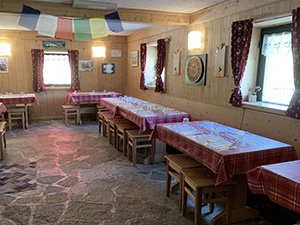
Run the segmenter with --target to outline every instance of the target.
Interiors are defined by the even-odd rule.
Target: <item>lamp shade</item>
[[[105,47],[101,46],[97,46],[99,47],[93,47],[93,57],[105,57]]]
[[[198,31],[191,31],[190,33],[189,31],[188,38],[188,50],[194,49],[197,48],[201,48],[201,40],[202,32]]]
[[[10,44],[6,43],[0,43],[0,56],[10,56],[11,52],[11,48]]]

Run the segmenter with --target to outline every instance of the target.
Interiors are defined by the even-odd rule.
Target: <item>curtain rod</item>
[[[290,13],[284,13],[286,14],[282,14],[280,15],[267,17],[254,20],[253,22],[255,23],[259,23],[268,21],[272,20],[279,19],[291,16],[293,15]]]

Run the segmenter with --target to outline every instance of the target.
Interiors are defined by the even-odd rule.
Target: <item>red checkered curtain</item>
[[[163,92],[164,90],[164,83],[163,83],[161,75],[164,68],[165,62],[165,56],[166,48],[166,44],[164,39],[159,39],[157,42],[157,76],[156,81],[155,92]]]
[[[40,49],[32,49],[31,52],[32,61],[33,71],[33,88],[35,92],[41,92],[45,91],[45,87],[43,75],[44,57],[44,50]]]
[[[80,84],[78,72],[78,59],[79,51],[77,50],[68,50],[69,62],[70,62],[71,74],[71,85],[70,90],[73,91],[79,91],[80,89]]]
[[[140,58],[141,70],[140,85],[140,89],[145,90],[147,89],[145,85],[145,75],[146,63],[147,49],[147,45],[144,43],[143,42],[140,46]]]
[[[230,103],[234,106],[240,106],[242,103],[242,99],[241,86],[242,80],[247,62],[248,55],[250,46],[252,32],[253,26],[253,20],[252,19],[248,20],[240,21],[233,22],[232,27],[231,51],[231,58],[232,72],[233,74],[235,87],[232,94],[230,98]]]
[[[292,10],[292,27],[291,31],[292,37],[292,49],[293,57],[294,73],[294,77],[295,91],[291,100],[288,108],[285,114],[291,117],[295,118],[300,119],[300,8],[299,8]]]

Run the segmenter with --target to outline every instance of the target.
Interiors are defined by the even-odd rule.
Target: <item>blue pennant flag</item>
[[[115,12],[107,15],[105,15],[105,19],[109,28],[112,32],[118,33],[123,31],[124,30],[119,16],[118,12]]]
[[[35,31],[39,19],[40,13],[40,11],[32,8],[28,6],[24,5],[23,4],[23,8],[22,13],[19,20],[19,25],[27,28],[33,31]]]

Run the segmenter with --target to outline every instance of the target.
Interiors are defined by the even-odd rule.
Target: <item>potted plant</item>
[[[258,84],[256,87],[249,89],[248,101],[251,102],[256,102],[257,98],[257,92],[261,91],[261,88]]]

